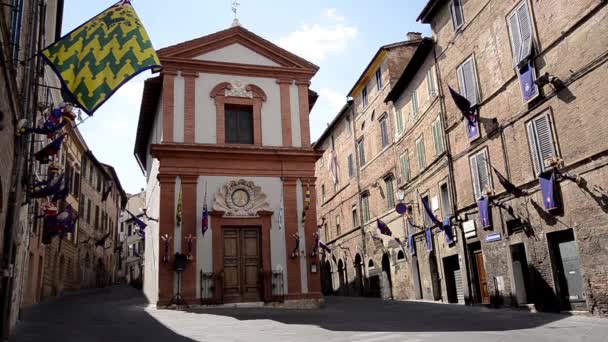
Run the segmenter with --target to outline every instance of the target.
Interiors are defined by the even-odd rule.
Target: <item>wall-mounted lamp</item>
[[[165,263],[169,262],[170,258],[169,251],[169,244],[172,239],[172,238],[169,234],[165,234],[161,236],[161,238],[164,242],[164,255],[162,260],[164,264]]]

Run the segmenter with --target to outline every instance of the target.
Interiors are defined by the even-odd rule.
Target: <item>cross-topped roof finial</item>
[[[240,6],[240,4],[238,0],[233,0],[232,2],[232,6],[231,8],[234,16],[233,19],[232,26],[240,26],[240,22],[239,22],[237,13],[238,9],[238,6]]]

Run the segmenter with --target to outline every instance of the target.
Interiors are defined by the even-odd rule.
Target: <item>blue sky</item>
[[[427,0],[330,1],[326,0],[290,1],[262,0],[240,0],[238,15],[242,25],[253,32],[311,61],[320,67],[318,74],[313,78],[311,88],[321,95],[311,114],[311,136],[313,140],[317,138],[345,102],[345,96],[377,50],[382,45],[406,39],[406,33],[410,31],[422,32],[426,36],[430,36],[430,28],[414,21]],[[80,127],[87,144],[100,161],[114,166],[126,191],[134,193],[145,186],[145,180],[132,153],[144,80],[150,76],[150,72],[145,72],[125,85],[88,120]],[[231,0],[175,0],[168,2],[156,0],[132,0],[133,5],[144,24],[155,47],[161,48],[228,28],[232,21]],[[65,5],[63,32],[68,32],[116,2],[116,0],[100,0],[96,1],[66,0]]]

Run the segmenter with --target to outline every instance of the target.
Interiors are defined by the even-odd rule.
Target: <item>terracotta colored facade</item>
[[[147,220],[144,292],[150,301],[162,306],[174,303],[178,291],[186,304],[256,301],[319,299],[321,295],[314,234],[316,230],[314,199],[308,207],[304,200],[306,190],[314,197],[314,164],[320,154],[310,147],[308,116],[317,94],[307,88],[318,67],[280,48],[239,26],[157,51],[164,67],[161,75],[146,81],[135,149],[136,156],[148,178],[147,215],[157,220]],[[232,106],[251,109],[251,144],[228,143],[225,112]],[[184,272],[176,272],[175,255],[179,252],[189,256]],[[208,230],[203,231],[202,216],[205,205],[208,211]],[[229,236],[233,233],[239,236],[235,241]]]

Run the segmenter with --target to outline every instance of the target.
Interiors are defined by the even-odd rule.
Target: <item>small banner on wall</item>
[[[543,200],[544,206],[546,210],[553,210],[559,208],[559,200],[557,195],[555,177],[555,173],[553,170],[549,170],[540,174],[539,179]]]
[[[480,219],[481,226],[484,230],[492,226],[492,215],[490,205],[490,201],[488,197],[482,197],[478,202],[479,215]]]

